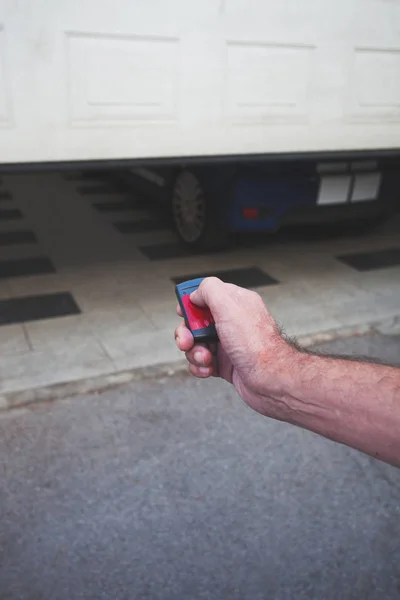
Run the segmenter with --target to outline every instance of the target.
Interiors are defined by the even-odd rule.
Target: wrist
[[[262,353],[261,358],[261,363],[259,369],[259,377],[260,385],[259,390],[265,401],[266,410],[265,414],[283,421],[293,422],[296,412],[296,394],[298,390],[303,359],[308,357],[295,347],[281,337],[271,348],[271,344],[268,344],[268,351]],[[271,400],[275,409],[275,415],[270,415]]]
[[[263,391],[267,415],[292,424],[311,429],[315,429],[317,423],[322,427],[322,422],[329,418],[329,411],[325,405],[315,398],[315,392],[318,398],[322,396],[317,392],[320,390],[323,371],[320,357],[303,352],[284,340],[284,344],[275,355],[275,366],[271,370],[271,360],[268,366],[264,367],[264,374],[269,371],[269,376],[264,379],[265,385]],[[271,400],[274,407],[274,414],[271,416]]]
[[[329,366],[326,362],[327,358],[316,355],[310,354],[294,348],[290,366],[282,380],[282,386],[277,401],[281,407],[282,420],[297,426],[321,433],[327,437],[331,437],[337,418],[336,411],[329,401],[324,389],[326,376],[329,378]]]

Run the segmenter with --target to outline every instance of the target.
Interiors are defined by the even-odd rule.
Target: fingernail
[[[195,353],[194,351],[194,358],[195,362],[199,364],[203,364],[204,360],[203,359],[202,353],[200,351],[196,351]]]
[[[179,345],[180,343],[180,338],[178,334],[175,338],[177,344]]]
[[[206,375],[210,374],[211,370],[211,368],[209,367],[199,367],[199,372],[202,374]]]

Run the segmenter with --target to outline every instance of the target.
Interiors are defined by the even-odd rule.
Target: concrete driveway
[[[260,600],[394,600],[400,597],[400,471],[307,432],[262,418],[243,405],[228,385],[216,380],[205,382],[183,376],[135,384],[93,396],[77,397],[0,414],[0,600],[130,600],[227,599]],[[329,351],[376,355],[398,363],[400,359],[400,337],[374,336],[343,340],[324,347]]]

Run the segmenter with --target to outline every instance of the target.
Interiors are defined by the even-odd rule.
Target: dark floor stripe
[[[45,257],[34,257],[34,258],[0,261],[0,278],[8,278],[32,275],[47,274],[56,272],[55,267],[49,259]]]
[[[203,273],[198,273],[175,277],[172,278],[172,281],[177,284],[187,280],[205,277],[214,276],[220,278],[225,282],[230,283],[247,288],[254,288],[271,285],[278,284],[278,281],[257,267],[250,267],[244,268]]]
[[[93,207],[100,212],[119,212],[132,210],[137,208],[133,201],[125,200],[110,202],[97,202],[93,203]]]
[[[115,202],[94,202],[92,207],[101,212],[122,212],[126,210],[132,210],[136,208],[135,202],[128,200],[122,200]]]
[[[60,292],[60,293],[14,298],[0,301],[0,325],[6,325],[65,316],[70,315],[76,315],[82,313],[71,294],[67,292]]]
[[[11,200],[12,198],[12,196],[10,192],[4,190],[0,190],[0,201],[7,200]]]
[[[183,244],[175,243],[164,243],[160,244],[156,244],[138,247],[142,254],[151,260],[158,260],[169,259],[192,256],[197,253],[186,248]]]
[[[112,194],[116,194],[120,193],[118,189],[114,186],[101,183],[98,184],[82,186],[78,187],[78,192],[82,195],[91,195]]]
[[[147,220],[135,221],[129,221],[125,222],[123,221],[114,223],[114,227],[122,234],[132,234],[148,232],[164,230],[169,229],[165,221],[158,220],[146,219]]]
[[[0,221],[10,220],[22,218],[22,214],[20,210],[16,209],[0,209]]]
[[[14,231],[0,232],[0,246],[6,246],[22,244],[28,244],[37,243],[37,239],[35,235],[32,231],[24,230],[16,230]]]
[[[400,247],[386,249],[366,252],[364,253],[350,254],[338,256],[338,260],[359,271],[367,271],[400,265]]]

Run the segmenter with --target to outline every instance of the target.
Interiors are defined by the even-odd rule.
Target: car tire
[[[171,205],[174,227],[181,242],[194,251],[209,250],[220,250],[228,246],[228,233],[222,225],[219,213],[210,193],[205,188],[199,176],[193,171],[184,169],[178,174],[173,185]]]

